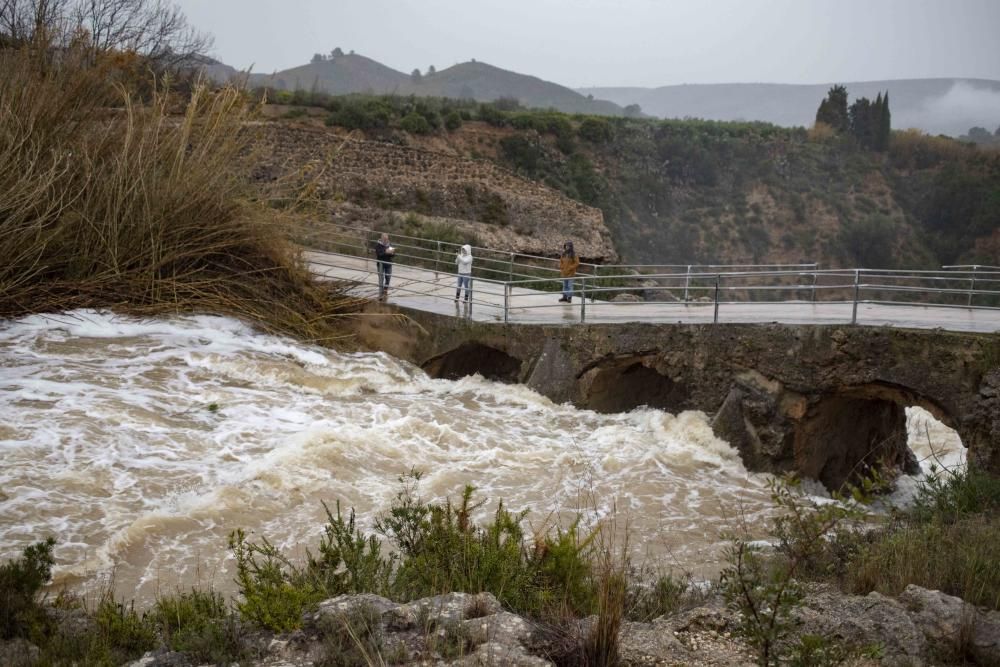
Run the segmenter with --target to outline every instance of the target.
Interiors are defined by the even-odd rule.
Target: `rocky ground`
[[[300,667],[336,665],[491,665],[524,666],[600,664],[586,650],[599,625],[596,617],[543,625],[504,610],[493,595],[453,593],[401,604],[370,594],[341,596],[326,601],[305,617],[302,629],[283,635],[259,633],[243,637],[252,657],[241,663],[270,667]],[[941,592],[910,586],[896,599],[876,593],[855,597],[824,588],[814,589],[793,614],[791,637],[795,643],[804,635],[825,637],[824,647],[794,665],[892,665],[912,667],[940,665],[1000,665],[1000,611],[985,612]],[[754,650],[738,634],[739,617],[716,598],[692,609],[644,623],[624,621],[618,637],[618,664],[624,665],[754,666]],[[0,665],[31,665],[39,650],[23,640],[0,642]],[[190,667],[200,663],[183,653],[162,650],[146,654],[129,667]],[[61,625],[83,633],[93,629],[86,619],[62,612]],[[787,655],[789,643],[780,648]]]

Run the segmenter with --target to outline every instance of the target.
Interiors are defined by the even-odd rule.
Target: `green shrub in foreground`
[[[24,549],[21,557],[7,562],[0,566],[0,639],[10,639],[16,637],[26,637],[34,627],[44,620],[44,612],[38,602],[37,598],[43,586],[49,581],[54,560],[52,554],[55,541],[52,537],[32,545]]]
[[[429,504],[417,497],[418,472],[401,478],[403,487],[388,511],[377,519],[376,528],[392,548],[384,552],[377,536],[363,533],[356,527],[353,509],[345,516],[338,505],[335,513],[327,510],[327,523],[316,555],[309,553],[305,566],[293,564],[265,539],[252,543],[241,529],[231,534],[230,545],[237,562],[237,580],[243,599],[236,606],[244,619],[279,632],[298,628],[303,613],[324,599],[346,593],[374,593],[405,601],[450,592],[492,592],[507,608],[535,616],[553,608],[582,616],[595,612],[598,606],[597,583],[592,566],[592,536],[581,537],[576,524],[529,540],[520,526],[527,512],[512,512],[500,503],[491,522],[479,527],[471,516],[484,503],[473,501],[474,487],[466,487],[459,503]]]
[[[150,622],[157,629],[165,644],[172,650],[186,653],[197,661],[215,664],[230,664],[249,656],[242,628],[238,619],[222,595],[212,590],[206,591],[193,589],[188,592],[182,592],[157,599],[155,607],[149,613]]]
[[[849,590],[861,594],[874,590],[890,595],[896,595],[911,584],[957,596],[970,603],[1000,610],[1000,568],[997,564],[1000,551],[1000,517],[973,516],[950,523],[938,521],[915,525],[905,525],[888,533],[862,552],[850,566],[848,582]]]

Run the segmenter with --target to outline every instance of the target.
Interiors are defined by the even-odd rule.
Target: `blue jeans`
[[[377,261],[379,291],[380,295],[388,288],[391,277],[392,269],[393,266],[391,262]]]
[[[459,274],[457,277],[456,298],[457,300],[464,284],[465,290],[465,300],[470,300],[472,283],[472,279],[471,275],[465,274]]]
[[[562,278],[562,291],[564,298],[568,299],[572,297],[573,289],[574,278],[570,277],[571,278]]]

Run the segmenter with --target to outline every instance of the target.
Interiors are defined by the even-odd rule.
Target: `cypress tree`
[[[882,101],[879,119],[879,144],[878,149],[882,151],[888,151],[891,133],[891,114],[889,104],[889,93],[888,89]]]
[[[869,149],[875,148],[876,124],[874,113],[874,104],[867,98],[863,97],[858,99],[849,107],[850,126],[851,132],[862,147]]]

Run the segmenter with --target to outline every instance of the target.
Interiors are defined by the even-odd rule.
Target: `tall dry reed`
[[[144,104],[134,98],[114,68],[75,61],[72,53],[42,61],[29,51],[0,50],[0,318],[83,307],[111,307],[144,314],[196,311],[230,314],[255,321],[267,329],[323,340],[337,334],[337,318],[357,305],[314,282],[282,237],[268,210],[254,202],[247,179],[248,133],[242,131],[253,111],[242,93],[233,89],[212,90],[200,85],[181,100],[162,85]]]

